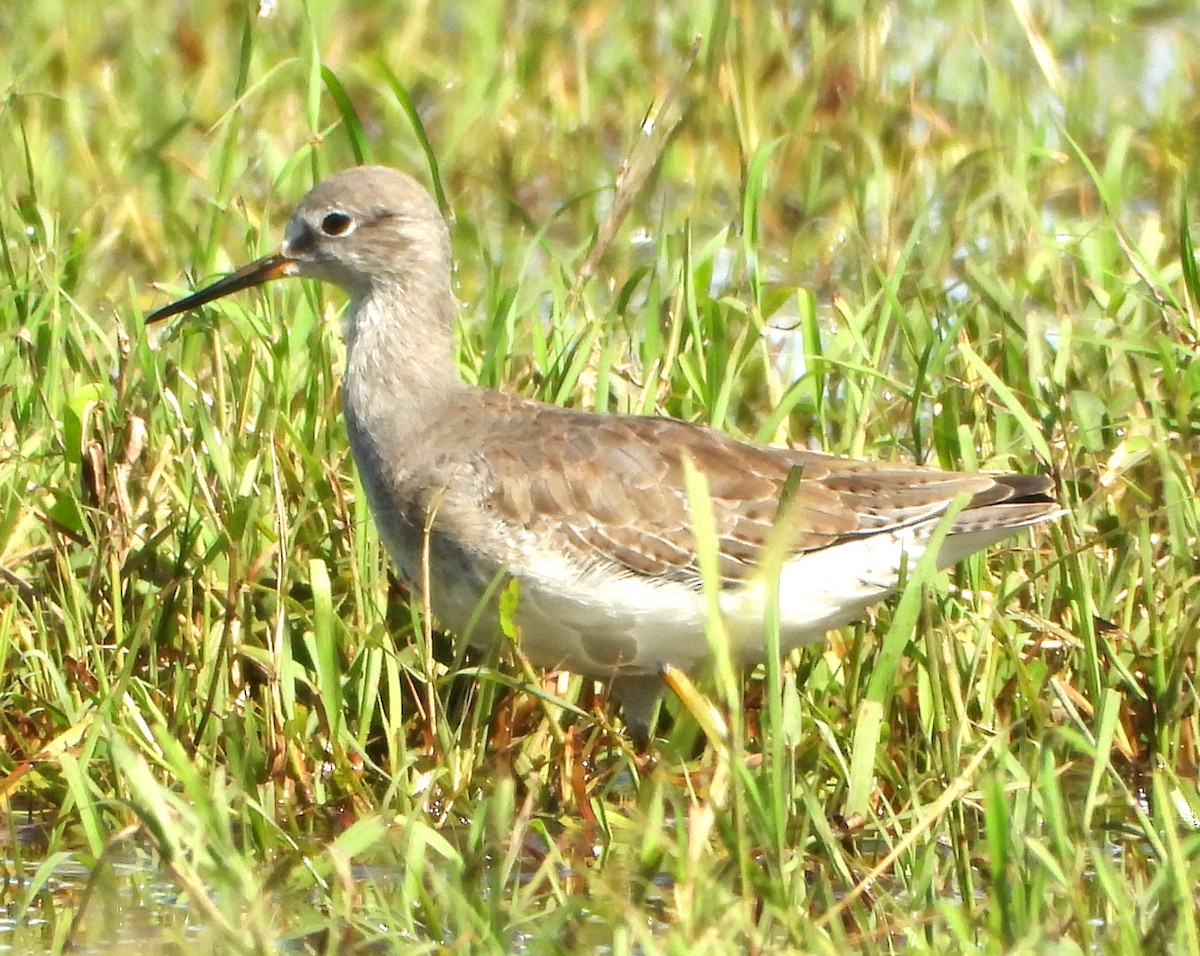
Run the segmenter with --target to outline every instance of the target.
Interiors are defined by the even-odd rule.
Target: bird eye
[[[352,230],[353,222],[350,216],[342,212],[336,211],[327,214],[321,221],[321,229],[326,235],[335,237],[346,235]]]

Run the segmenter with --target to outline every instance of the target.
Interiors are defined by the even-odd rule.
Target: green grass
[[[425,950],[568,952],[1200,952],[1196,691],[1200,282],[1193,254],[1196,26],[1170,3],[1026,4],[821,5],[657,4],[283,4],[267,19],[234,4],[76,6],[49,0],[0,11],[9,50],[0,75],[0,589],[0,790],[7,824],[0,946],[45,952],[132,936],[165,952],[181,942],[223,952]],[[676,415],[750,437],[951,467],[1048,471],[1069,511],[1057,524],[925,582],[860,623],[748,680],[701,684],[729,738],[703,746],[696,722],[679,705],[656,764],[638,760],[578,677],[542,682],[508,660],[462,661],[392,580],[354,474],[339,413],[339,293],[294,282],[243,295],[149,337],[140,318],[174,294],[273,248],[292,202],[317,178],[364,158],[405,168],[445,191],[457,256],[465,378],[576,406]],[[606,223],[615,195],[632,201],[614,234]],[[639,131],[665,100],[657,139]],[[613,193],[626,158],[635,184]]]

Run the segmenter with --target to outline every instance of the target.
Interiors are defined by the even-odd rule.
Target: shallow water
[[[132,849],[127,855],[107,860],[93,880],[89,867],[69,853],[43,860],[16,860],[6,857],[0,863],[6,878],[0,906],[0,953],[36,953],[58,948],[69,937],[73,954],[107,954],[111,953],[176,954],[201,942],[209,933],[165,873],[146,856]]]

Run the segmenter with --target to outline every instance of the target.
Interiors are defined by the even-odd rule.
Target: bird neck
[[[406,421],[415,429],[429,423],[429,419],[450,394],[466,387],[457,373],[453,356],[454,343],[453,320],[457,304],[446,282],[440,290],[431,281],[405,283],[376,283],[350,305],[347,335],[347,358],[343,399],[346,413],[353,428],[377,433],[381,428],[390,432]]]

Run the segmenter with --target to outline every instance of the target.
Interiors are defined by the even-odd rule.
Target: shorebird
[[[457,304],[451,288],[451,249],[447,226],[429,192],[412,177],[388,167],[351,167],[318,184],[295,206],[278,251],[146,317],[152,323],[279,277],[300,276],[333,283],[349,294],[343,405],[350,446],[380,534],[401,575],[416,589],[429,580],[428,602],[438,622],[479,646],[501,639],[495,602],[476,615],[488,587],[506,576],[517,581],[516,623],[521,650],[536,667],[568,670],[611,683],[635,739],[647,741],[668,667],[694,674],[709,658],[703,587],[685,474],[687,461],[707,480],[717,539],[720,607],[733,661],[747,667],[765,658],[766,574],[777,573],[781,652],[823,638],[896,589],[906,564],[918,560],[944,513],[962,499],[935,560],[943,568],[1059,512],[1048,477],[1032,475],[963,473],[746,443],[710,428],[671,419],[573,410],[464,383],[456,371],[452,350]]]

